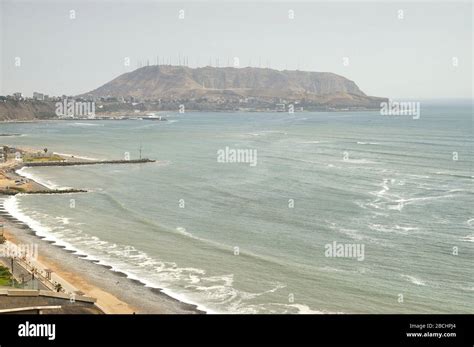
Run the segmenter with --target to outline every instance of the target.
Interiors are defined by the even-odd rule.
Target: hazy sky
[[[471,1],[460,2],[448,1],[412,3],[391,1],[382,4],[374,2],[287,2],[250,1],[242,2],[195,1],[179,2],[147,1],[26,1],[1,0],[1,59],[0,94],[5,95],[20,91],[29,97],[35,90],[52,95],[74,95],[92,90],[125,72],[134,70],[139,60],[155,64],[157,58],[177,64],[179,56],[187,56],[190,66],[216,65],[217,58],[221,67],[233,63],[233,57],[238,57],[242,66],[269,67],[277,69],[293,69],[334,72],[355,81],[364,92],[370,95],[397,98],[472,98],[472,23],[473,11]],[[179,9],[184,9],[184,19],[179,19]],[[350,58],[348,67],[343,64],[344,57]],[[125,57],[130,57],[130,66],[125,66]],[[294,10],[294,19],[289,18],[289,10]],[[71,19],[71,10],[75,11],[75,18]],[[453,63],[453,56],[457,59],[457,67]],[[398,17],[403,9],[403,20]]]

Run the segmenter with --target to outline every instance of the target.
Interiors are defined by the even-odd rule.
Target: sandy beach
[[[164,314],[203,313],[196,309],[194,305],[185,304],[168,296],[157,289],[145,287],[142,283],[126,278],[124,274],[112,271],[106,267],[80,257],[66,250],[36,236],[32,230],[25,226],[21,226],[3,218],[2,222],[5,226],[5,235],[8,240],[16,244],[38,244],[38,260],[46,268],[50,268],[58,275],[88,296],[96,298],[98,307],[108,314],[123,314],[142,313],[149,314],[153,313]]]
[[[137,310],[113,295],[89,283],[77,274],[52,261],[44,256],[39,255],[35,263],[37,267],[45,269],[46,268],[52,270],[59,282],[65,287],[64,283],[68,283],[74,288],[84,293],[85,296],[93,297],[97,299],[96,305],[105,313],[110,314],[126,314],[135,313]],[[13,225],[9,225],[4,231],[4,235],[7,240],[8,241],[16,245],[23,243],[15,236]]]

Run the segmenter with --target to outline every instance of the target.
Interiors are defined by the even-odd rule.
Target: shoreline
[[[6,239],[16,245],[21,244],[29,245],[38,244],[39,253],[37,261],[45,268],[50,268],[60,277],[82,292],[86,295],[97,299],[97,306],[107,314],[151,314],[155,313],[162,314],[205,314],[206,312],[199,310],[196,305],[187,303],[174,298],[163,292],[161,288],[148,287],[140,281],[128,277],[125,273],[112,270],[111,266],[100,264],[97,260],[88,259],[81,255],[41,236],[29,226],[5,210],[1,215],[4,226]],[[0,198],[10,198],[1,195]]]
[[[115,118],[115,115],[98,115],[99,118],[48,118],[26,119],[0,120],[0,124],[5,123],[5,124],[26,123],[42,123],[62,121],[66,122],[77,121],[124,121],[147,120],[151,119],[141,119],[129,116],[123,116],[123,118]],[[230,114],[239,113],[250,114],[254,113],[259,114],[263,113],[282,114],[288,113],[287,111],[267,110],[210,110],[188,109],[187,108],[186,113],[232,113]],[[294,114],[317,113],[338,113],[349,112],[353,113],[366,112],[379,112],[381,108],[368,108],[366,109],[342,109],[320,110],[311,110],[295,111]],[[147,111],[147,113],[172,114],[180,115],[178,110],[159,110],[157,111]],[[9,137],[22,136],[22,134],[14,134],[2,133],[0,136]]]
[[[122,313],[127,314],[134,313],[135,309],[126,303],[120,300],[114,296],[96,287],[86,283],[83,279],[66,270],[56,263],[51,261],[43,256],[39,255],[34,262],[35,268],[50,269],[55,275],[56,281],[62,284],[63,288],[68,288],[71,290],[83,292],[86,296],[96,299],[95,305],[105,314],[117,314]],[[4,234],[5,239],[10,243],[17,246],[23,243],[20,240],[21,236],[11,230],[15,228],[8,222],[3,221],[3,224],[7,224]],[[67,282],[67,286],[63,285]]]
[[[39,254],[37,261],[44,268],[52,269],[56,275],[87,295],[97,299],[97,305],[104,313],[113,314],[129,314],[140,313],[151,314],[155,313],[164,314],[202,314],[207,312],[199,310],[197,305],[192,304],[181,301],[165,293],[163,288],[150,287],[136,279],[130,277],[125,273],[113,270],[111,266],[105,265],[96,260],[88,259],[85,256],[47,239],[41,235],[35,230],[0,204],[0,221],[4,226],[6,239],[14,244],[38,244]],[[16,193],[22,195],[45,193],[53,193],[61,192],[38,182],[33,178],[24,176],[16,172],[25,166],[10,162],[0,164],[0,173],[10,180],[19,178],[28,180],[28,191],[21,191]],[[4,200],[14,198],[16,194],[7,195],[2,193],[0,184],[0,199]],[[62,155],[63,159],[74,157],[75,159],[80,157]],[[34,150],[29,148],[21,148],[25,152]],[[62,193],[71,193],[66,190]]]
[[[9,158],[0,164],[0,195],[15,195],[20,193],[31,194],[55,194],[78,193],[87,193],[87,190],[68,187],[62,188],[52,187],[34,178],[27,174],[22,173],[23,169],[30,167],[72,166],[88,165],[123,164],[140,164],[157,162],[149,158],[112,160],[98,160],[81,156],[53,153],[43,157],[35,157],[39,151],[29,148],[13,148],[22,155],[21,160]],[[23,161],[23,156],[29,156],[28,161]]]

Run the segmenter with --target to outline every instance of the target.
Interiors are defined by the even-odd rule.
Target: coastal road
[[[13,265],[13,275],[17,281],[21,283],[23,279],[24,283],[25,281],[24,289],[52,290],[39,280],[35,278],[32,282],[32,277],[31,273],[24,268],[24,267],[14,260]],[[0,257],[0,262],[5,266],[11,271],[11,258]]]

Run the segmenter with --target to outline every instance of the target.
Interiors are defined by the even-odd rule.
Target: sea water
[[[24,168],[21,173],[51,187],[87,188],[88,193],[57,195],[24,195],[8,198],[5,203],[7,210],[30,225],[38,234],[153,287],[161,288],[173,297],[192,303],[209,312],[242,313],[474,313],[474,249],[472,104],[423,103],[419,120],[406,116],[385,116],[379,112],[285,113],[163,113],[169,121],[55,121],[32,123],[1,124],[1,133],[19,133],[23,136],[1,138],[4,144],[31,147],[99,159],[114,159],[146,157],[156,159],[156,163],[143,164]],[[348,245],[364,251],[363,257],[326,252],[333,245]],[[219,153],[229,156],[232,150],[255,154],[255,161],[219,159]]]

